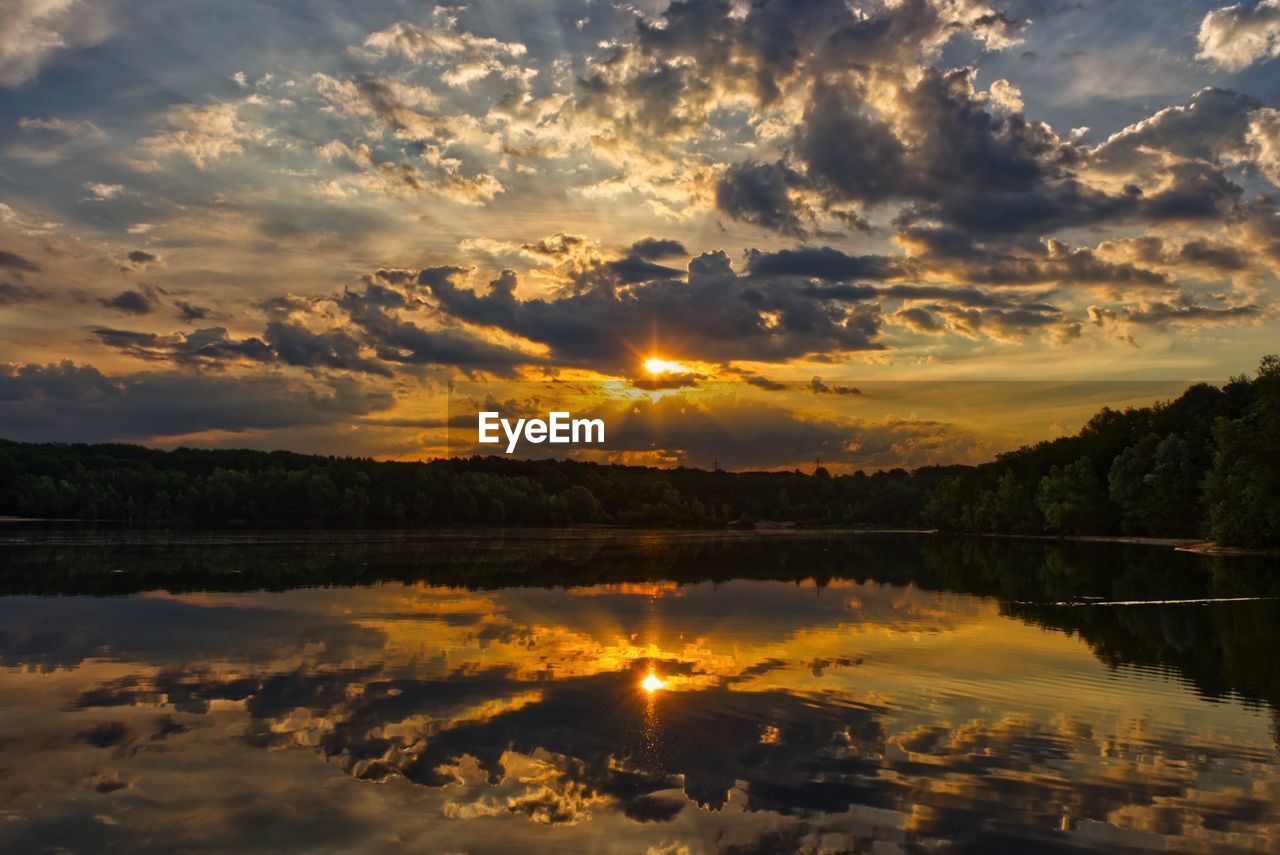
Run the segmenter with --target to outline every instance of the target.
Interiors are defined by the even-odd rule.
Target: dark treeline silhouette
[[[843,477],[792,472],[726,472],[683,468],[669,469],[550,460],[530,461],[485,457],[413,463],[255,451],[178,449],[168,452],[127,445],[22,444],[0,440],[0,514],[27,517],[180,524],[284,526],[556,526],[599,523],[649,527],[722,527],[765,519],[796,520],[815,525],[906,526],[915,524],[933,489],[961,467],[932,468],[911,474],[902,469]]]
[[[241,450],[157,450],[127,445],[30,444],[0,441],[0,515],[121,521],[131,524],[297,526],[554,526],[593,524],[657,527],[719,527],[750,524],[760,519],[791,520],[807,526],[890,527],[928,526],[950,531],[1032,534],[1209,537],[1223,544],[1253,547],[1280,546],[1280,357],[1264,357],[1256,378],[1236,377],[1221,388],[1198,383],[1175,400],[1121,411],[1104,408],[1076,435],[1025,447],[978,466],[950,466],[833,476],[825,472],[741,472],[651,468],[566,461],[524,461],[490,457],[411,463]]]
[[[1221,388],[1206,384],[1193,385],[1176,400],[1120,411],[1104,407],[1077,435],[1044,442],[999,456],[996,461],[967,469],[944,481],[922,510],[922,521],[944,530],[1021,534],[1100,535],[1119,534],[1158,537],[1208,537],[1222,544],[1249,547],[1280,546],[1280,357],[1264,356],[1255,378],[1236,377]]]

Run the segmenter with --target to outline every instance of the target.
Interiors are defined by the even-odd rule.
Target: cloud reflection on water
[[[0,597],[0,691],[12,701],[0,711],[0,800],[7,804],[0,842],[19,852],[38,841],[78,848],[381,848],[394,842],[432,849],[551,851],[792,851],[949,843],[982,851],[1090,844],[1112,850],[1173,847],[1188,851],[1269,850],[1277,845],[1278,756],[1264,709],[1230,694],[1209,704],[1193,690],[1197,662],[1177,653],[1187,639],[1208,652],[1221,647],[1220,618],[1251,632],[1276,616],[1274,602],[1179,606],[1122,619],[1104,608],[1059,612],[904,584],[825,577],[827,566],[804,560],[789,580],[669,583],[643,577],[584,588],[500,587],[487,590],[398,584],[235,594],[162,594],[116,599]],[[786,539],[751,543],[757,568],[778,568],[783,551],[805,551]],[[1146,620],[1164,628],[1163,663],[1150,661]],[[668,684],[660,693],[638,690],[651,670]],[[1046,627],[1052,619],[1072,621],[1084,640]],[[1117,573],[1139,572],[1113,553]]]

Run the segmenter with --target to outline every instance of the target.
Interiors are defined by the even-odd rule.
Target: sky
[[[0,436],[16,439],[274,448],[416,460],[449,453],[450,388],[474,408],[488,399],[544,412],[571,385],[587,404],[636,415],[611,460],[705,466],[731,436],[730,467],[790,467],[820,457],[843,469],[979,460],[1017,444],[1076,430],[1097,407],[1149,403],[1194,380],[1225,380],[1275,350],[1280,178],[1280,3],[910,0],[895,2],[482,2],[452,6],[405,3],[0,0],[6,26],[0,36]]]

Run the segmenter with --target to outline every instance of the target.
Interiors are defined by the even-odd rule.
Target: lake
[[[712,534],[625,532],[124,533],[8,527],[0,530],[0,851],[345,851],[622,853],[1163,851],[1280,852],[1280,570],[1274,561],[1198,556],[1151,546],[895,534]]]

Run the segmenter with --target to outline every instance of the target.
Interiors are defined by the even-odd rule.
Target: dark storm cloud
[[[156,334],[109,328],[96,328],[91,333],[104,344],[115,349],[132,351],[139,351],[134,355],[142,355],[144,351],[149,351],[166,345],[168,341],[166,337]]]
[[[109,328],[93,329],[93,334],[104,345],[142,359],[214,366],[225,363],[238,361],[267,362],[273,358],[272,349],[260,339],[251,337],[243,340],[235,340],[228,337],[226,328],[210,327],[189,332],[164,335]]]
[[[715,190],[716,207],[733,218],[784,234],[803,235],[819,210],[858,220],[840,205],[900,205],[899,224],[937,222],[989,237],[1049,234],[1059,229],[1121,223],[1210,221],[1223,218],[1239,199],[1238,189],[1221,172],[1223,157],[1241,154],[1255,100],[1226,90],[1205,89],[1185,105],[1164,110],[1091,150],[1056,134],[1046,124],[1026,118],[1016,98],[1002,100],[974,86],[974,68],[943,69],[918,64],[955,33],[966,31],[989,44],[1006,44],[1020,22],[996,12],[946,18],[938,4],[915,1],[856,13],[840,3],[756,4],[742,18],[720,4],[675,4],[659,28],[642,23],[628,56],[637,72],[610,75],[611,63],[584,84],[584,105],[612,104],[604,114],[617,123],[620,103],[631,104],[630,121],[652,114],[638,129],[667,135],[688,130],[672,103],[692,108],[713,102],[708,93],[750,81],[761,107],[769,106],[795,78],[812,78],[802,118],[792,131],[788,153],[779,160],[734,162],[722,171]],[[1144,163],[1165,179],[1144,192],[1135,186],[1114,193],[1086,185],[1079,176],[1084,168],[1131,171]],[[1198,163],[1161,161],[1161,153]]]
[[[743,382],[766,391],[783,391],[788,388],[786,384],[781,382],[775,381],[765,376],[749,374],[743,377]]]
[[[914,85],[901,84],[892,116],[879,114],[867,103],[860,83],[816,84],[795,135],[795,168],[782,161],[773,164],[743,163],[730,167],[722,179],[717,197],[718,206],[731,216],[781,232],[796,232],[800,218],[788,189],[805,188],[819,194],[825,203],[879,204],[892,201],[909,206],[899,217],[904,222],[943,218],[946,223],[966,222],[959,209],[974,204],[981,193],[1006,196],[1002,211],[987,217],[980,232],[1016,232],[1036,227],[1011,215],[1049,207],[1064,208],[1091,200],[1091,216],[1108,212],[1101,200],[1081,199],[1068,168],[1080,158],[1077,152],[1043,125],[1026,121],[1020,113],[993,110],[986,99],[974,90],[970,68],[945,72],[927,67]],[[1085,217],[1083,212],[1039,210],[1036,222]]]
[[[976,188],[919,200],[900,215],[900,222],[907,224],[933,220],[965,230],[976,236],[989,239],[1007,236],[1035,235],[1051,233],[1062,229],[1122,221],[1136,213],[1141,192],[1136,188],[1122,195],[1111,195],[1088,187],[1073,178],[1031,187],[1024,191],[986,192]]]
[[[750,274],[762,276],[797,276],[818,278],[828,280],[864,279],[880,280],[892,277],[902,271],[900,259],[881,255],[867,255],[853,256],[829,247],[786,249],[768,253],[755,250],[749,251],[747,259],[747,269]]]
[[[388,392],[361,383],[333,378],[304,386],[278,375],[234,376],[173,371],[107,376],[92,366],[68,362],[45,365],[0,365],[0,419],[6,438],[29,441],[68,441],[137,440],[214,430],[236,432],[346,423],[354,417],[389,409],[395,401]]]
[[[1193,323],[1198,324],[1227,322],[1260,317],[1263,313],[1263,308],[1255,304],[1212,306],[1200,304],[1185,296],[1183,299],[1169,302],[1157,302],[1135,306],[1122,306],[1118,308],[1090,307],[1089,312],[1091,320],[1098,325],[1120,322],[1145,326],[1160,326],[1170,323]]]
[[[36,301],[45,299],[47,295],[42,291],[32,286],[6,281],[0,281],[0,306],[4,306]]]
[[[1229,245],[1217,244],[1201,239],[1185,242],[1178,251],[1178,259],[1183,262],[1211,267],[1223,271],[1238,271],[1246,269],[1250,266],[1249,257],[1240,249]]]
[[[637,254],[633,253],[621,259],[607,262],[603,265],[606,270],[612,274],[618,284],[632,284],[654,279],[675,277],[681,275],[681,271],[654,263]]]
[[[900,323],[918,332],[929,334],[941,334],[947,331],[947,327],[925,308],[919,307],[903,308],[894,314],[894,319]]]
[[[790,197],[789,188],[800,185],[800,176],[782,162],[772,163],[744,163],[729,167],[721,177],[716,188],[716,207],[735,219],[785,234],[802,235],[805,231],[800,215]]]
[[[903,183],[898,195],[919,198],[934,198],[959,191],[1027,192],[1044,183],[1067,176],[1066,169],[1076,160],[1075,153],[1044,125],[1027,121],[1019,112],[995,111],[975,94],[972,69],[964,68],[946,72],[928,68],[915,86],[902,92],[900,107],[904,113],[903,121],[912,134],[909,155],[899,178]]]
[[[123,314],[132,315],[144,315],[157,311],[158,303],[153,297],[138,290],[126,290],[115,295],[101,300],[102,305]]]
[[[423,307],[422,301],[370,276],[360,290],[347,289],[332,300],[347,318],[343,326],[316,331],[292,316],[314,317],[317,307],[316,302],[286,295],[259,302],[268,319],[261,335],[233,340],[222,326],[164,335],[103,327],[92,331],[103,344],[143,359],[209,367],[218,367],[239,362],[269,363],[312,369],[328,369],[391,377],[397,365],[450,365],[466,370],[485,370],[504,373],[519,365],[536,363],[538,358],[487,342],[459,328],[426,329],[398,316],[399,311]]]
[[[821,377],[815,376],[809,381],[808,389],[814,394],[851,395],[861,395],[862,391],[854,387],[850,387],[841,385],[829,385],[822,381]]]
[[[142,250],[132,250],[120,259],[120,271],[126,274],[145,269],[151,265],[160,263],[160,258],[156,254]]]
[[[0,267],[8,268],[12,270],[23,272],[39,272],[41,269],[39,265],[20,255],[4,250],[0,250]]]
[[[1007,340],[1019,341],[1028,335],[1041,332],[1050,334],[1059,341],[1074,339],[1082,333],[1082,325],[1070,318],[1056,306],[1042,303],[1029,303],[1009,308],[976,308],[944,303],[915,304],[894,314],[893,319],[919,332],[933,334],[953,332],[972,338],[985,337]]]
[[[664,338],[679,343],[683,357],[719,362],[741,359],[779,361],[808,354],[876,349],[880,324],[878,305],[849,305],[838,299],[813,298],[800,292],[800,283],[738,277],[724,252],[704,253],[690,262],[687,281],[657,280],[639,283],[621,293],[604,285],[554,299],[516,299],[514,274],[495,280],[483,295],[457,286],[452,279],[458,274],[434,268],[423,271],[419,280],[445,315],[466,323],[494,327],[548,346],[558,362],[609,369],[634,363],[634,349],[648,344],[655,329],[660,329]]]
[[[797,154],[806,165],[808,179],[832,198],[876,203],[908,193],[905,182],[917,177],[911,171],[917,164],[907,164],[907,150],[888,124],[877,120],[864,105],[864,93],[847,87],[822,84],[816,87],[797,135]]]
[[[829,247],[783,250],[767,253],[752,249],[747,255],[747,268],[750,274],[765,276],[795,276],[839,282],[854,279],[876,280],[938,277],[981,285],[1035,285],[1039,284],[1165,287],[1170,284],[1165,274],[1140,268],[1130,263],[1114,263],[1100,260],[1090,248],[1073,248],[1056,241],[1032,241],[1000,249],[976,242],[962,230],[943,227],[907,227],[897,234],[898,240],[912,252],[909,256],[851,255]],[[930,296],[936,286],[905,284],[879,288],[861,284],[847,284],[837,289],[812,288],[808,293],[854,300],[888,296]],[[1000,301],[997,296],[969,288],[966,299]]]
[[[1240,153],[1243,115],[1254,103],[1233,93],[1207,89],[1186,108],[1173,108],[1137,125],[1091,151],[1060,139],[1043,125],[1030,123],[1018,113],[997,114],[975,97],[967,70],[946,73],[931,71],[904,100],[913,143],[900,196],[908,205],[898,216],[901,223],[937,221],[979,236],[1046,234],[1065,228],[1127,223],[1215,222],[1229,217],[1242,192],[1225,174],[1222,157]],[[1134,170],[1140,157],[1150,159],[1150,170],[1161,179],[1155,189],[1147,192],[1133,183],[1114,193],[1087,186],[1077,176],[1081,168]]]
[[[1018,255],[977,244],[961,231],[943,228],[915,229],[900,232],[899,239],[914,253],[898,261],[880,257],[850,256],[829,248],[749,254],[748,269],[811,276],[800,292],[815,299],[836,299],[848,302],[902,301],[900,308],[889,317],[893,322],[917,332],[933,335],[956,333],[971,338],[988,337],[1008,341],[1021,340],[1029,335],[1042,334],[1057,344],[1079,337],[1083,326],[1064,309],[1046,301],[1042,294],[1013,290],[1008,286],[1056,285],[1097,286],[1116,292],[1141,288],[1165,291],[1172,287],[1165,275],[1126,264],[1104,262],[1088,249],[1072,249],[1055,241],[1037,242],[1018,248]],[[843,282],[838,280],[861,275],[952,279],[1002,287],[995,289],[970,285],[868,284]]]
[[[123,722],[115,721],[105,721],[77,733],[76,739],[97,748],[107,748],[119,745],[125,741],[128,736],[128,728]]]
[[[1048,284],[1089,286],[1102,285],[1118,288],[1167,288],[1171,283],[1166,274],[1137,267],[1131,263],[1113,263],[1098,258],[1095,252],[1087,247],[1073,248],[1057,240],[1023,241],[1015,245],[999,247],[975,241],[961,229],[935,226],[905,228],[897,235],[898,241],[915,254],[907,265],[920,275],[939,275],[980,285],[1025,285]]]
[[[189,323],[199,320],[206,320],[212,317],[214,313],[211,309],[184,301],[179,300],[174,302],[179,311],[179,316],[180,320]]]
[[[284,321],[271,321],[263,332],[265,340],[280,361],[290,365],[306,367],[322,367],[356,371],[389,377],[392,372],[386,365],[361,355],[361,343],[353,336],[342,330],[333,330],[322,333],[312,332],[300,323]]]
[[[649,237],[645,237],[633,243],[630,248],[630,254],[643,259],[650,260],[689,255],[688,251],[682,243],[673,239],[664,239]]]
[[[271,317],[286,317],[294,313],[304,313],[310,311],[315,303],[312,299],[287,294],[261,300],[254,305]]]
[[[338,302],[367,345],[373,349],[378,359],[404,365],[443,365],[456,366],[464,370],[483,370],[506,374],[517,366],[537,363],[537,357],[483,340],[464,330],[456,328],[427,329],[400,317],[396,312],[410,305],[411,299],[394,289],[370,284],[361,292],[346,291]],[[481,319],[459,318],[477,324],[501,325],[489,322],[490,313],[496,318],[501,313],[501,306],[508,302],[514,303],[514,274],[505,274],[490,284],[490,296],[498,308],[487,308],[479,313]],[[448,277],[462,271],[457,268],[434,268],[421,272],[420,281],[430,289],[432,280],[448,283]]]

